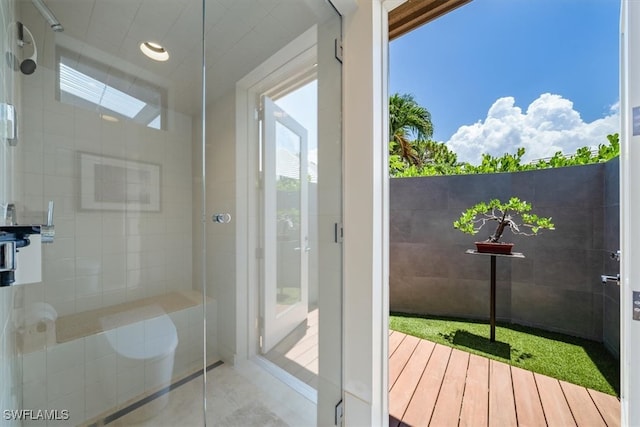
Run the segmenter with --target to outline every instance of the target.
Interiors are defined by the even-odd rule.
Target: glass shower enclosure
[[[342,178],[340,16],[327,0],[5,0],[0,3],[2,57],[0,61],[0,405],[0,425],[201,425],[328,424],[342,395],[342,279],[341,216]]]

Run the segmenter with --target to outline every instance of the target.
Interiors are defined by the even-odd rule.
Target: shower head
[[[60,32],[64,31],[64,28],[43,0],[32,0],[32,3],[34,6],[48,23],[54,32]]]
[[[18,33],[18,45],[22,48],[27,45],[31,45],[33,49],[32,55],[20,62],[19,68],[23,74],[28,75],[33,74],[37,66],[37,49],[34,38],[32,34],[27,27],[18,21],[17,23]],[[30,40],[30,41],[25,40],[24,36],[26,32]]]

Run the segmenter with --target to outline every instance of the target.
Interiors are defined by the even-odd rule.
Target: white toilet
[[[146,306],[137,311],[122,313],[101,319],[105,330],[114,330],[116,331],[106,334],[107,340],[117,355],[120,364],[125,365],[129,364],[133,366],[138,365],[143,361],[144,371],[144,397],[154,393],[159,393],[159,395],[132,414],[136,414],[135,418],[141,420],[156,414],[168,403],[170,393],[161,391],[171,384],[173,372],[175,352],[178,345],[178,338],[176,328],[171,318],[158,306],[150,318],[149,309],[153,307]],[[146,320],[141,320],[113,328],[114,322],[122,325],[124,317],[138,317],[143,313]]]

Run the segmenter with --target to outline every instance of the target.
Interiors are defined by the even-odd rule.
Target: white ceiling
[[[38,48],[39,66],[54,68],[55,44],[59,44],[82,55],[111,66],[116,71],[149,81],[168,90],[169,108],[190,114],[198,113],[201,104],[202,0],[44,0],[64,27],[64,33],[53,33],[29,0],[19,0],[20,18],[34,35]],[[237,81],[279,49],[314,24],[335,16],[335,12],[325,0],[205,0],[205,44],[207,63],[207,98],[209,102],[232,89]],[[140,53],[139,44],[144,41],[159,41],[170,53],[169,61],[161,63],[150,60]]]

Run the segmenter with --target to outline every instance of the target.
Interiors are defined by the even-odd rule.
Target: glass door
[[[308,306],[308,255],[310,251],[308,229],[308,149],[307,130],[268,97],[262,96],[262,103],[264,111],[263,122],[263,158],[264,188],[263,192],[264,210],[263,216],[264,244],[264,273],[262,307],[263,318],[262,353],[267,353],[279,342],[300,325],[307,320]]]

